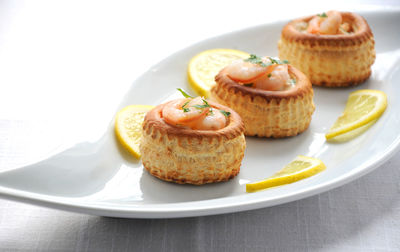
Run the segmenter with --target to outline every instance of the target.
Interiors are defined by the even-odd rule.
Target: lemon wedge
[[[194,56],[189,62],[187,71],[189,84],[200,96],[209,97],[209,92],[212,86],[215,85],[215,77],[221,69],[235,60],[240,59],[248,58],[249,54],[245,52],[237,50],[231,49],[210,49],[202,52]]]
[[[137,158],[140,158],[141,155],[139,149],[140,140],[142,136],[142,124],[146,113],[154,107],[149,105],[130,105],[120,110],[116,115],[115,122],[115,131],[117,138],[123,147],[128,150],[131,154]]]
[[[369,123],[380,117],[385,110],[387,106],[387,98],[385,93],[381,91],[364,89],[365,90],[360,90],[350,93],[348,100],[343,113],[336,121],[330,129],[326,135],[327,140],[337,136],[351,131]]]
[[[291,162],[287,165],[281,170],[270,177],[262,181],[251,183],[246,184],[246,192],[254,192],[260,190],[291,183],[310,177],[326,169],[325,164],[320,160],[315,158],[299,155],[296,159]]]

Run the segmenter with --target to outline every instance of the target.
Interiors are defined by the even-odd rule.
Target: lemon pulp
[[[118,112],[115,118],[115,132],[118,140],[124,148],[137,158],[140,158],[141,155],[139,149],[140,140],[142,136],[142,124],[145,116],[147,112],[153,108],[153,106],[145,105],[129,105]]]
[[[194,56],[190,61],[188,65],[188,71],[187,69],[189,83],[194,90],[201,96],[207,97],[209,96],[209,92],[212,86],[215,85],[215,77],[222,68],[228,65],[235,60],[240,59],[248,58],[250,54],[238,50],[230,49],[210,49],[202,52]]]
[[[377,90],[371,90],[365,89],[361,90],[355,91],[350,94],[343,113],[339,117],[330,129],[326,135],[326,139],[330,139],[342,134],[349,132],[367,124],[371,122],[380,117],[385,110],[387,106],[387,98],[385,93],[381,91]]]

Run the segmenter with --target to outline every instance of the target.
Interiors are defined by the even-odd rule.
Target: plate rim
[[[400,135],[396,139],[389,147],[386,151],[382,152],[378,157],[361,166],[358,166],[358,171],[351,170],[334,179],[299,191],[295,191],[283,196],[271,199],[267,201],[263,200],[259,197],[249,202],[243,202],[226,204],[219,206],[215,206],[187,209],[183,209],[179,206],[188,204],[188,202],[161,204],[153,204],[148,208],[136,205],[131,208],[123,209],[116,207],[110,207],[82,204],[64,197],[50,196],[13,189],[0,186],[0,194],[3,198],[66,211],[103,216],[127,218],[179,218],[222,214],[234,212],[239,212],[274,206],[302,199],[334,189],[350,182],[365,175],[374,170],[389,159],[400,150]],[[211,201],[218,201],[221,199],[212,199],[190,202],[191,206],[195,203],[207,203]],[[169,205],[164,209],[158,207],[164,205]],[[232,212],[232,207],[238,207]],[[237,195],[224,198],[237,197]],[[247,194],[240,196],[245,197]]]

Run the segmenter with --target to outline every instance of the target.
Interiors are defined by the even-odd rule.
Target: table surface
[[[334,9],[354,11],[384,9],[400,6],[400,1],[340,1],[321,3],[315,1],[290,3],[285,0],[270,6],[264,1],[148,1],[144,3],[72,1],[0,1],[0,171],[25,165],[45,158],[91,136],[97,137],[96,129],[85,127],[91,119],[107,121],[111,118],[124,94],[136,78],[154,64],[172,53],[204,39],[231,31],[265,23]],[[229,251],[391,251],[400,251],[400,170],[400,152],[368,175],[341,187],[306,199],[273,207],[223,215],[176,219],[127,219],[107,218],[66,212],[0,199],[0,251]]]

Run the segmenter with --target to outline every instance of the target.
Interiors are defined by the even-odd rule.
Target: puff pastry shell
[[[343,87],[356,85],[363,82],[368,79],[371,73],[371,67],[375,59],[374,38],[370,28],[365,19],[357,14],[348,12],[341,12],[342,16],[343,22],[348,22],[353,28],[354,32],[349,34],[325,35],[312,34],[296,29],[296,25],[301,22],[307,22],[315,16],[306,17],[289,22],[282,30],[281,37],[278,43],[279,55],[280,58],[289,60],[291,64],[304,73],[310,80],[314,84],[319,86],[334,87]]]
[[[288,64],[288,71],[292,78],[296,79],[296,85],[288,90],[282,91],[270,91],[257,89],[239,84],[228,77],[226,69],[221,70],[215,79],[217,84],[211,88],[211,99],[219,103],[227,106],[233,109],[241,116],[245,126],[245,135],[249,136],[270,137],[280,138],[285,137],[294,136],[306,130],[310,123],[312,115],[315,109],[313,101],[313,91],[311,83],[306,76],[292,66]]]
[[[162,109],[170,103],[160,104],[146,114],[143,125],[143,134],[140,146],[143,166],[151,174],[160,179],[181,184],[185,183],[198,185],[229,180],[239,174],[241,162],[244,156],[244,152],[246,145],[244,135],[244,125],[239,115],[232,110],[219,104],[208,102],[211,106],[217,109],[221,109],[231,113],[226,127],[218,130],[194,130],[186,128],[181,128],[169,125],[162,119]]]

